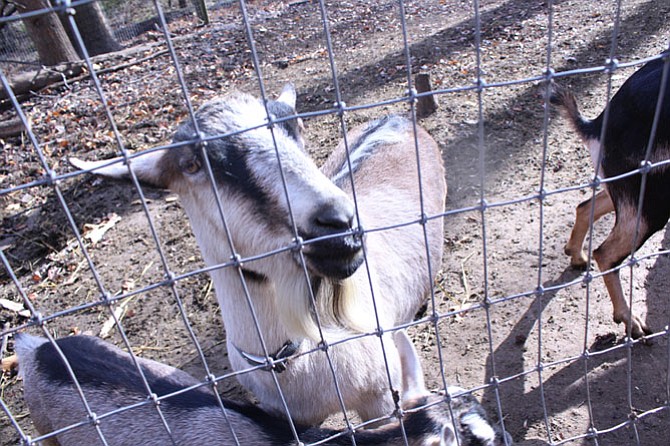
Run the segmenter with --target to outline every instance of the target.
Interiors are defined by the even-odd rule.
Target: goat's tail
[[[576,131],[585,139],[591,137],[595,134],[599,136],[599,131],[593,128],[594,122],[583,117],[580,111],[574,94],[568,89],[553,82],[551,82],[550,103],[555,106],[559,107],[562,115],[567,118]]]

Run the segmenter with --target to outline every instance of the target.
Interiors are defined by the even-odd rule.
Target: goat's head
[[[345,194],[323,175],[305,152],[300,118],[294,118],[296,95],[293,85],[286,85],[277,100],[267,102],[267,109],[257,98],[240,93],[206,103],[196,113],[197,126],[191,121],[183,123],[177,131],[173,141],[177,147],[149,152],[131,159],[130,166],[140,182],[177,192],[188,214],[207,264],[216,264],[228,261],[232,252],[226,241],[225,227],[230,231],[235,250],[244,258],[282,249],[291,245],[297,235],[304,243],[302,249],[309,272],[318,277],[342,279],[352,275],[362,262],[362,247],[360,239],[349,232],[356,223],[353,203]],[[86,162],[70,159],[75,166],[103,176],[129,178],[129,168],[119,159],[117,163],[106,161]],[[259,261],[245,264],[251,271],[263,276],[273,276],[277,267],[285,269],[287,262]],[[214,190],[218,195],[226,222],[226,226],[219,212]],[[212,187],[209,174],[210,168],[216,185]],[[298,250],[294,250],[292,257],[299,261]],[[301,266],[299,262],[291,262],[294,268]],[[268,112],[274,124],[268,124]]]
[[[423,372],[418,354],[405,331],[401,330],[394,333],[394,342],[398,350],[401,363],[403,381],[402,406],[408,413],[405,425],[406,433],[420,438],[419,432],[413,432],[414,428],[425,429],[430,426],[427,430],[434,433],[425,437],[422,444],[433,446],[495,446],[512,445],[512,440],[508,433],[489,422],[485,411],[478,401],[470,394],[459,388],[450,386],[447,390],[451,400],[449,408],[445,402],[445,393],[431,393],[426,389]],[[421,422],[422,417],[426,422]]]
[[[363,262],[362,241],[352,230],[356,224],[354,203],[320,171],[304,150],[301,120],[295,116],[296,91],[289,83],[277,99],[265,103],[247,94],[237,93],[205,103],[195,114],[195,122],[187,121],[177,129],[172,147],[145,152],[130,159],[130,170],[122,159],[89,162],[71,159],[74,166],[105,177],[128,179],[132,172],[139,182],[177,192],[188,215],[205,261],[210,266],[229,262],[234,251],[243,259],[257,258],[243,263],[248,277],[271,281],[289,291],[288,301],[278,302],[280,316],[286,328],[298,335],[317,336],[311,316],[309,293],[302,266],[302,258],[311,277],[341,280],[353,274]]]

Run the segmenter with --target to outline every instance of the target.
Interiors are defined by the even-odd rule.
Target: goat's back
[[[228,426],[232,425],[241,444],[281,444],[278,439],[289,440],[284,429],[275,431],[271,426],[260,427],[252,418],[257,415],[252,407],[225,401],[228,417],[224,416],[216,398],[209,388],[199,387],[161,400],[158,411],[152,400],[147,404],[149,394],[129,354],[97,338],[86,336],[76,336],[57,340],[58,345],[70,365],[90,409],[99,419],[98,426],[108,445],[149,446],[207,444],[225,446],[238,444]],[[49,439],[46,444],[67,446],[102,445],[99,434],[91,423],[82,400],[60,355],[51,343],[43,339],[23,334],[17,336],[16,342],[20,371],[24,378],[24,397],[36,428],[42,435],[79,423],[83,425],[69,430]],[[154,361],[137,358],[151,390],[159,398],[198,384],[196,379],[182,371]],[[136,404],[137,406],[105,417],[108,413]],[[161,418],[161,414],[171,431],[171,438]],[[249,412],[250,417],[239,414],[245,410]],[[275,438],[278,442],[271,442],[269,438]]]
[[[629,77],[612,98],[608,107],[610,111],[604,110],[593,120],[584,118],[579,111],[574,94],[565,88],[555,85],[552,95],[552,103],[560,107],[587,146],[592,141],[604,147],[605,154],[602,158],[603,171],[606,177],[616,176],[639,167],[639,163],[644,159],[656,113],[665,62],[660,58],[646,64]],[[670,157],[670,75],[665,80],[665,93],[662,99],[650,161],[655,162]],[[603,126],[607,116],[607,121],[604,136],[604,141],[600,141],[603,135]]]
[[[349,177],[349,164],[347,160],[347,147],[349,155],[354,184],[358,199],[369,201],[366,197],[371,193],[379,191],[392,198],[397,191],[411,200],[403,207],[413,214],[420,210],[417,156],[420,163],[422,182],[422,192],[425,203],[425,213],[434,215],[443,211],[446,194],[445,172],[441,153],[436,142],[423,128],[404,117],[392,115],[359,126],[347,132],[347,137],[341,141],[323,166],[322,171],[341,188],[350,193],[352,189]],[[390,217],[382,215],[371,217],[371,223],[378,221],[387,224]],[[388,206],[395,215],[397,206],[395,200],[390,200],[379,205]],[[416,128],[416,141],[413,129]]]
[[[648,63],[633,74],[622,86],[612,99],[609,107],[610,109],[604,143],[607,157],[603,161],[604,174],[608,177],[614,176],[639,167],[639,162],[644,158],[656,112],[664,66],[664,61],[660,59]],[[670,76],[668,76],[665,85],[665,92],[659,112],[658,123],[654,139],[651,162],[656,162],[670,157]],[[595,121],[604,121],[604,111]]]
[[[440,267],[443,249],[443,217],[447,190],[442,155],[437,143],[424,129],[401,116],[388,116],[357,127],[347,133],[346,145],[344,139],[336,148],[322,168],[323,173],[347,193],[353,196],[347,153],[348,148],[357,206],[363,229],[368,230],[419,221],[423,215],[433,217],[426,225],[428,249],[421,224],[416,223],[394,229],[368,233],[367,254],[368,261],[377,274],[378,284],[383,289],[375,296],[387,301],[396,312],[393,323],[406,322],[412,318],[430,291],[434,277]],[[431,276],[428,273],[427,251],[430,255]],[[419,168],[422,176],[419,183]]]

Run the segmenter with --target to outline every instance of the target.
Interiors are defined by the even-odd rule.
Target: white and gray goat
[[[590,151],[596,172],[606,178],[623,177],[604,183],[604,189],[596,194],[594,206],[594,221],[613,211],[615,215],[615,224],[606,240],[592,253],[600,271],[605,273],[603,278],[613,305],[613,318],[616,323],[624,322],[632,337],[638,338],[653,332],[636,314],[632,315],[624,294],[617,267],[630,255],[643,245],[647,239],[666,225],[670,216],[670,170],[664,161],[670,160],[670,77],[666,77],[665,92],[659,103],[659,96],[665,61],[661,58],[649,62],[632,75],[612,98],[607,108],[607,126],[604,130],[606,110],[593,120],[587,119],[581,115],[574,95],[565,88],[554,85],[551,100],[553,104],[559,106]],[[587,257],[583,250],[584,241],[590,226],[591,199],[578,204],[575,223],[565,251],[571,258],[571,264],[576,267],[586,267]],[[662,163],[655,167],[648,165],[643,201],[641,207],[642,174],[624,175],[644,166],[647,149],[651,148],[646,163]],[[651,141],[653,122],[657,119],[656,133]]]
[[[323,345],[314,315],[319,317],[325,341],[340,340],[347,333],[388,329],[411,320],[426,301],[441,263],[446,185],[442,156],[436,143],[422,128],[414,127],[410,120],[397,116],[385,117],[347,132],[348,144],[340,143],[320,171],[304,150],[301,121],[295,117],[296,92],[287,84],[278,99],[265,104],[275,124],[270,127],[264,102],[241,92],[206,103],[196,113],[197,129],[206,143],[191,143],[198,136],[192,122],[183,123],[173,139],[182,146],[145,153],[131,160],[131,169],[141,182],[175,191],[180,197],[207,266],[230,264],[234,253],[247,260],[239,267],[222,267],[211,271],[226,330],[228,352],[233,369],[239,371],[264,362],[268,357],[283,363],[274,368],[291,416],[298,424],[313,425],[342,409],[326,354],[301,355]],[[389,335],[361,337],[327,348],[346,409],[354,410],[365,420],[388,415],[395,409],[390,388],[400,388],[400,360]],[[286,414],[272,374],[259,370],[238,375],[242,384],[256,395],[265,411]],[[72,165],[106,177],[128,179],[129,169],[120,159],[89,162],[71,159]],[[263,349],[247,299],[242,274],[267,350]],[[226,220],[225,227],[213,191],[218,195]],[[210,166],[216,183],[213,188],[206,164]],[[422,188],[419,183],[417,153],[420,160]],[[226,229],[230,233],[235,252],[228,243]],[[353,200],[352,180],[355,188],[356,207]],[[396,225],[392,230],[373,230]],[[279,163],[286,186],[284,190]],[[365,256],[367,267],[361,267]]]
[[[204,385],[189,374],[164,364],[137,357],[137,365],[129,354],[95,337],[79,335],[56,340],[60,353],[48,339],[22,333],[17,335],[15,345],[24,387],[24,397],[34,425],[42,436],[49,436],[41,443],[50,446],[89,446],[102,445],[101,434],[109,446],[138,445],[146,446],[183,445],[261,445],[273,446],[315,443],[336,436],[322,444],[349,445],[354,443],[349,433],[317,428],[298,429],[295,434],[285,419],[275,417],[250,404],[217,399],[209,383]],[[379,428],[355,431],[355,445],[496,446],[510,443],[509,436],[490,424],[483,409],[471,394],[462,394],[451,397],[450,410],[443,395],[432,394],[426,390],[419,358],[404,330],[394,336],[400,354],[403,378],[403,428],[397,420]],[[61,354],[67,359],[91,413],[95,413],[95,419],[90,418]],[[461,393],[461,389],[449,388],[450,394]]]

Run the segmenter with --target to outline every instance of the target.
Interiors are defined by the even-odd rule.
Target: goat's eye
[[[181,167],[182,171],[188,174],[193,174],[197,173],[200,169],[201,168],[201,164],[199,160],[195,158],[190,158],[192,159],[183,160],[181,164]]]

